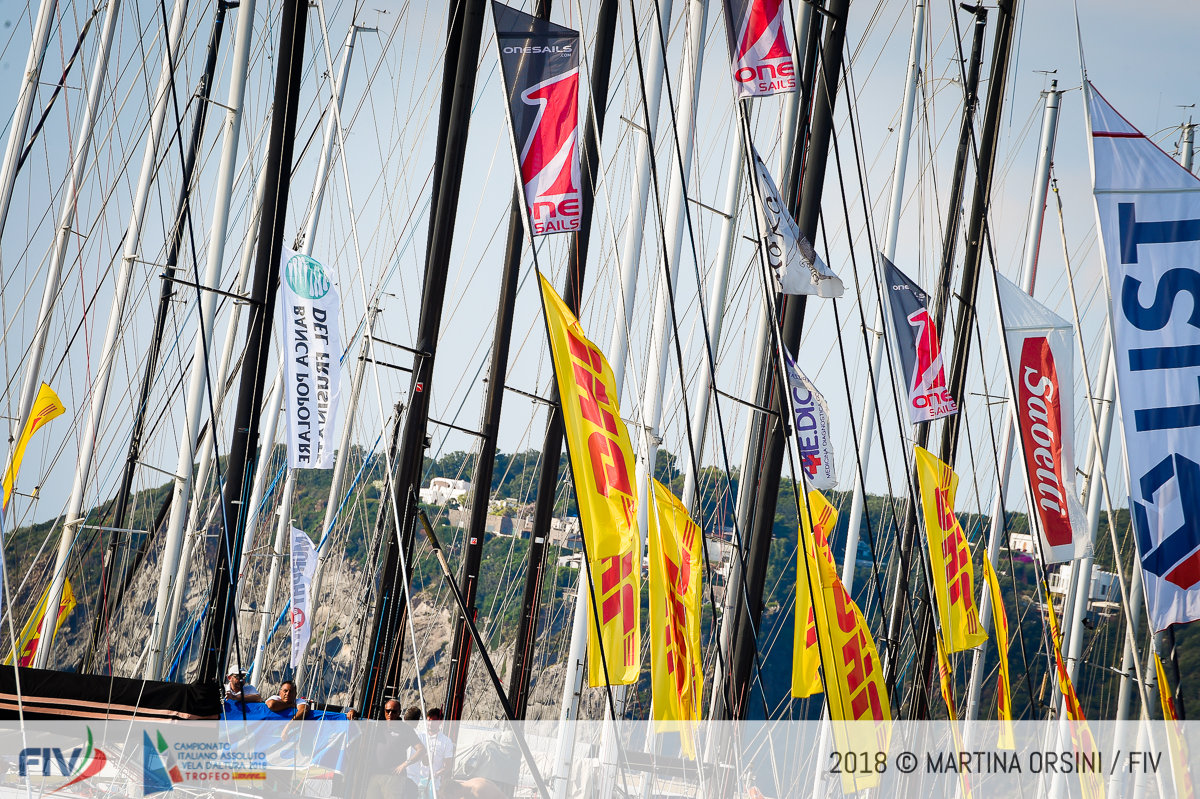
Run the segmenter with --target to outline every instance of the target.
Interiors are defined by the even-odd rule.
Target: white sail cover
[[[295,469],[332,469],[337,444],[336,425],[342,374],[338,290],[331,274],[319,261],[283,247],[281,261],[279,322],[282,333],[284,374],[288,466]]]
[[[833,489],[837,485],[834,453],[828,405],[812,383],[803,373],[785,348],[783,352],[787,368],[787,375],[797,443],[800,453],[801,465],[811,488],[823,490]]]
[[[1094,192],[1111,304],[1114,352],[1129,485],[1131,514],[1143,570],[1149,613],[1155,630],[1200,618],[1200,182],[1116,112],[1089,84],[1085,82],[1091,133]]]
[[[295,669],[311,637],[312,627],[310,614],[311,606],[311,587],[316,568],[316,553],[312,541],[304,531],[293,526],[290,528],[291,536],[290,564],[291,570],[291,657],[290,664]]]
[[[838,298],[844,295],[844,285],[840,279],[817,255],[813,246],[800,230],[798,225],[788,212],[763,161],[751,145],[759,191],[760,204],[760,219],[763,225],[763,249],[776,291],[786,294],[813,294],[825,298]]]
[[[1037,511],[1042,550],[1047,563],[1065,562],[1089,554],[1090,545],[1085,514],[1077,496],[1074,454],[1073,327],[1005,278],[997,274],[999,304],[1016,395],[1015,406],[1031,500]]]

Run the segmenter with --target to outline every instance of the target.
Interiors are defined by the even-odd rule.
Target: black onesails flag
[[[787,17],[784,0],[723,0],[726,29],[734,81],[738,99],[796,91],[795,66],[785,31]]]
[[[532,235],[579,231],[581,210],[580,171],[578,152],[579,33],[516,10],[494,1],[492,5],[510,117]]]
[[[894,332],[909,403],[910,421],[914,424],[932,420],[957,413],[956,402],[947,389],[939,340],[934,321],[927,308],[928,294],[881,253]]]

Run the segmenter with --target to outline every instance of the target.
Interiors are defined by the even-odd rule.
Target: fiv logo
[[[107,758],[104,752],[94,746],[92,730],[88,726],[86,742],[83,746],[75,747],[68,752],[58,747],[28,747],[21,750],[18,760],[18,768],[20,777],[35,776],[49,777],[54,776],[68,777],[68,781],[49,793],[54,794],[96,775],[104,768]]]
[[[1200,466],[1177,452],[1167,456],[1140,478],[1136,484],[1140,495],[1131,503],[1133,523],[1144,570],[1160,577],[1186,590],[1200,582],[1200,504]],[[1168,515],[1183,520],[1173,531],[1165,535],[1156,547],[1150,536],[1152,513],[1155,518],[1155,529],[1163,529],[1162,518]]]
[[[285,268],[285,277],[290,288],[295,294],[309,300],[317,300],[322,298],[331,290],[332,284],[322,265],[314,259],[306,255],[296,254],[289,259]]]

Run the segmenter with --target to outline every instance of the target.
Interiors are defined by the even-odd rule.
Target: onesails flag
[[[813,246],[800,230],[798,225],[787,211],[775,184],[762,160],[751,145],[760,200],[760,221],[763,227],[762,247],[776,291],[788,294],[813,294],[825,298],[838,298],[844,294],[844,285],[840,279],[817,255]]]
[[[795,66],[786,35],[787,5],[781,0],[723,0],[733,80],[739,99],[795,91],[796,87]]]
[[[787,370],[789,393],[795,426],[796,439],[800,452],[801,466],[806,475],[810,487],[823,490],[835,488],[837,482],[828,405],[823,397],[799,368],[785,348],[783,352]]]
[[[881,254],[893,327],[902,373],[905,377],[911,423],[917,424],[957,413],[957,405],[946,386],[941,348],[935,324],[927,306],[928,295],[919,285],[904,274],[885,256]]]
[[[1131,515],[1143,571],[1149,613],[1155,630],[1200,618],[1200,315],[1200,183],[1115,111],[1092,87],[1085,82],[1092,142],[1094,190],[1110,297],[1113,342],[1130,493]]]
[[[1031,500],[1037,509],[1043,556],[1047,563],[1063,562],[1087,555],[1091,545],[1086,532],[1086,517],[1076,493],[1073,431],[1074,427],[1073,356],[1074,338],[1072,325],[1036,301],[1009,280],[997,274],[999,304],[1016,394],[1015,406]]]
[[[532,235],[579,231],[581,209],[580,170],[577,146],[580,40],[578,32],[518,11],[495,1],[492,6],[513,134]]]
[[[336,426],[341,380],[341,348],[339,328],[339,299],[336,285],[328,271],[321,263],[306,255],[296,253],[285,247],[281,257],[279,320],[283,341],[282,359],[284,368],[288,467],[295,469],[332,469],[337,441]]]

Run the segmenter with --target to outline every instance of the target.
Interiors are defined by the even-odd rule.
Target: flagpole
[[[1032,297],[1034,290],[1051,168],[1056,140],[1061,94],[1057,87],[1057,81],[1053,79],[1049,90],[1042,93],[1044,107],[1038,158],[1034,174],[1031,207],[1020,277],[1021,288]],[[1000,460],[997,465],[997,490],[992,503],[986,552],[994,567],[999,563],[1000,538],[1006,529],[1004,514],[1004,495],[1009,485],[1014,437],[1014,422],[1012,414],[1005,412],[1001,438]],[[976,719],[979,713],[982,679],[988,645],[986,641],[973,651],[965,708],[965,719]],[[992,622],[992,608],[990,592],[985,583],[982,587],[979,609],[980,629],[990,636]]]
[[[157,164],[157,157],[175,77],[176,65],[188,4],[187,0],[176,0],[168,26],[159,80],[155,93],[140,172],[134,196],[130,220],[124,238],[124,250],[114,289],[109,317],[95,378],[91,387],[91,406],[80,444],[72,486],[67,505],[47,600],[47,608],[58,608],[65,583],[67,564],[85,516],[83,508],[97,440],[105,410],[126,307],[132,287],[134,269],[141,253],[141,234]],[[47,668],[53,642],[54,614],[47,613],[43,619],[41,641],[32,660],[35,668]]]

